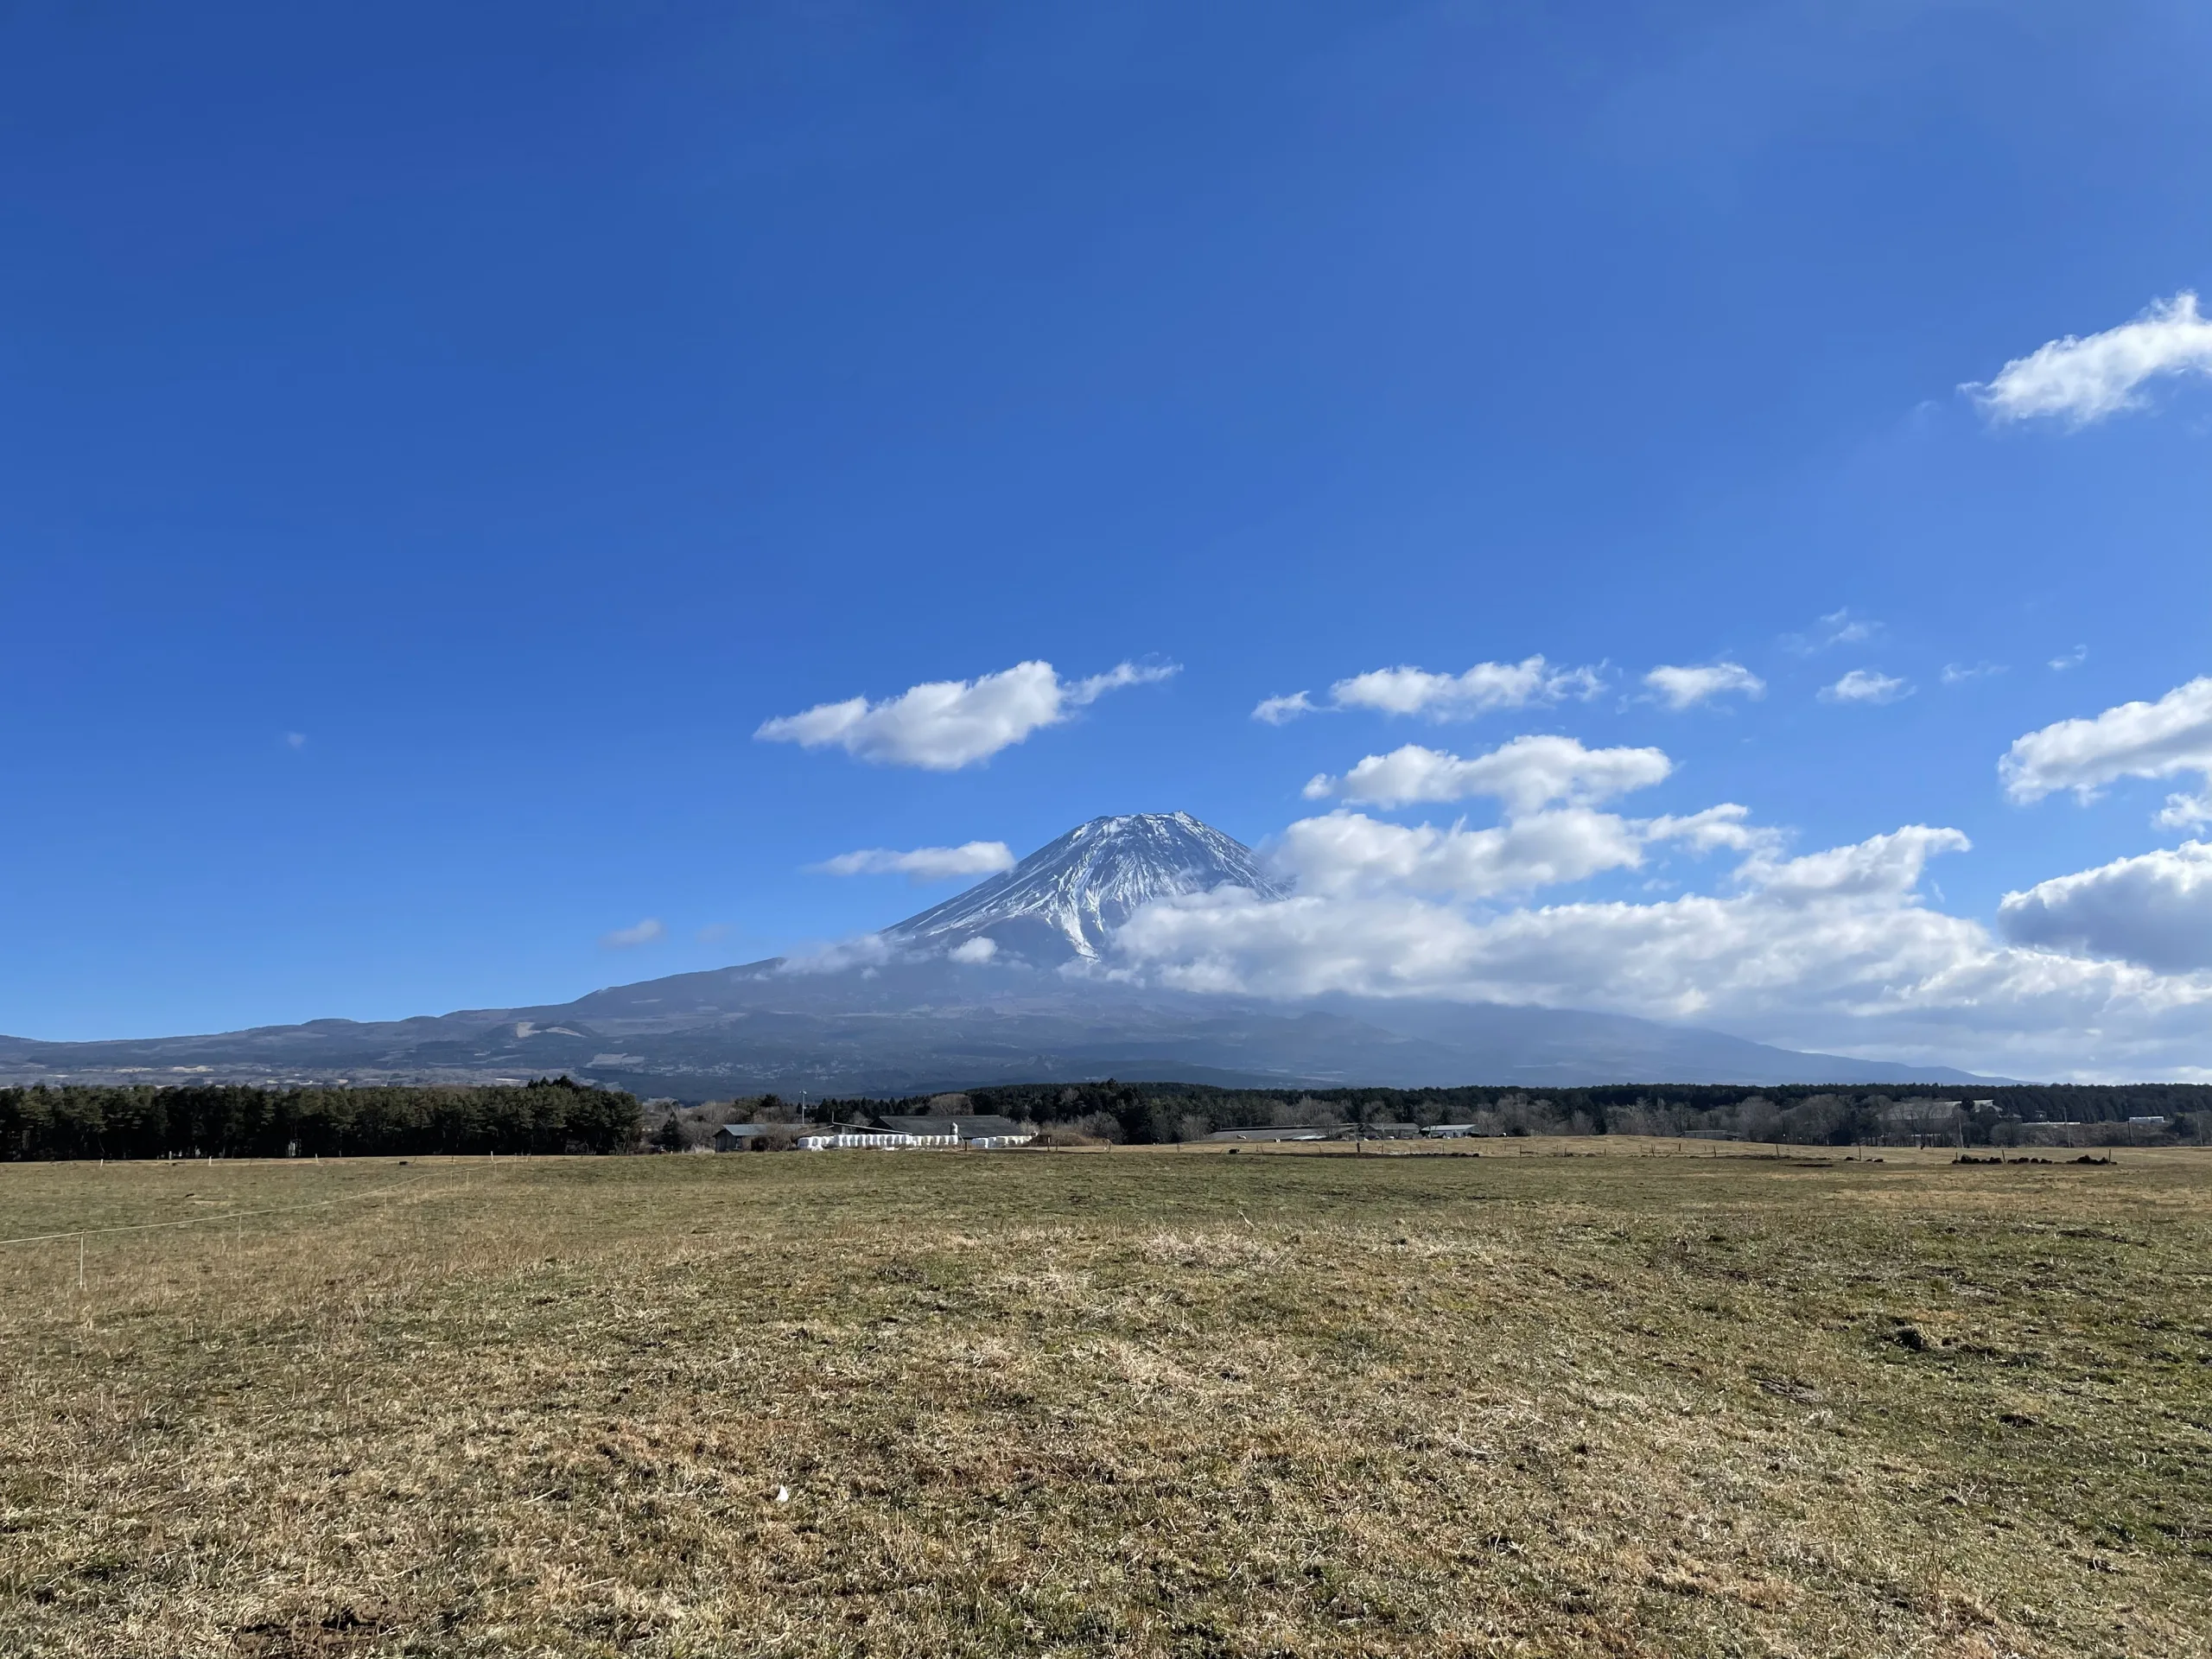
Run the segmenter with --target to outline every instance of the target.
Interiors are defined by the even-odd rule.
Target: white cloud
[[[2212,774],[2212,677],[2196,678],[2154,702],[2137,701],[2111,708],[2092,719],[2076,718],[2057,722],[2018,738],[1998,765],[2008,796],[2017,803],[2031,803],[2061,789],[2070,789],[2085,803],[2103,785],[2123,778],[2160,779],[2189,772]]]
[[[2006,893],[1999,908],[1999,929],[2015,943],[2052,946],[2102,957],[2114,957],[2169,973],[2212,969],[2212,844],[2191,840],[2177,848],[2119,860],[2099,868],[2044,881],[2026,891]]]
[[[1335,683],[1331,690],[1335,705],[1405,715],[1420,715],[1433,720],[1466,719],[1495,710],[1552,704],[1566,699],[1587,700],[1603,689],[1603,677],[1595,667],[1554,668],[1541,655],[1534,655],[1517,664],[1479,663],[1458,676],[1433,673],[1408,666],[1375,671]]]
[[[1860,669],[1850,671],[1834,683],[1821,690],[1817,696],[1823,701],[1839,703],[1881,704],[1910,694],[1910,688],[1904,679],[1885,675],[1877,671]]]
[[[1783,635],[1780,643],[1786,648],[1802,655],[1809,655],[1842,645],[1861,644],[1872,639],[1881,629],[1878,620],[1858,615],[1847,607],[1821,616],[1815,627],[1808,633]]]
[[[901,874],[916,884],[957,876],[984,875],[1012,868],[1017,861],[1008,845],[1001,842],[973,841],[956,847],[926,847],[908,850],[868,849],[842,854],[807,868],[810,872],[842,876],[881,874]]]
[[[1644,682],[1671,709],[1682,710],[1724,695],[1739,693],[1753,699],[1764,696],[1765,682],[1742,665],[1730,661],[1696,666],[1660,665],[1644,675]]]
[[[1847,607],[1821,616],[1821,621],[1825,633],[1823,643],[1827,645],[1861,643],[1872,638],[1880,625],[1871,619],[1855,616]]]
[[[1303,895],[1342,896],[1389,891],[1473,899],[1579,881],[1605,871],[1641,867],[1649,848],[1672,842],[1700,854],[1721,847],[1746,850],[1771,846],[1772,833],[1747,827],[1745,808],[1726,804],[1688,817],[1636,820],[1595,810],[1601,802],[1662,781],[1673,770],[1669,758],[1658,748],[1588,749],[1573,738],[1529,734],[1471,760],[1414,746],[1363,760],[1340,780],[1317,777],[1306,793],[1388,804],[1490,797],[1502,803],[1504,822],[1491,828],[1402,826],[1342,809],[1292,824],[1274,845],[1272,861]]]
[[[2079,666],[2086,661],[2088,655],[2088,646],[2078,645],[2070,651],[2049,660],[2047,666],[2054,671],[2064,672]]]
[[[1266,698],[1253,709],[1251,718],[1265,723],[1281,725],[1307,714],[1318,711],[1306,691],[1301,690],[1295,693]]]
[[[659,918],[646,918],[630,926],[613,930],[601,937],[600,943],[603,948],[620,950],[632,948],[656,942],[664,936],[665,929]]]
[[[880,933],[867,933],[793,952],[778,961],[774,971],[781,975],[804,976],[840,973],[858,969],[864,978],[877,972],[885,964],[908,958]]]
[[[993,960],[998,953],[997,942],[988,937],[980,935],[964,941],[947,953],[948,959],[953,962],[972,965],[986,963]]]
[[[1389,890],[1476,899],[1577,881],[1607,870],[1641,865],[1643,841],[1639,827],[1620,817],[1578,806],[1519,817],[1501,826],[1486,829],[1404,827],[1343,810],[1293,823],[1274,849],[1274,863],[1295,879],[1300,893],[1330,896]]]
[[[2199,794],[2176,792],[2168,796],[2164,805],[2152,820],[2156,827],[2167,830],[2193,830],[2212,823],[2212,791]]]
[[[1758,851],[1774,852],[1780,845],[1780,836],[1773,830],[1751,827],[1745,823],[1749,810],[1738,804],[1724,804],[1684,817],[1664,816],[1645,822],[1642,828],[1648,842],[1681,841],[1699,853],[1724,849],[1746,852]]]
[[[1858,842],[1782,861],[1764,852],[1757,853],[1738,869],[1739,879],[1764,895],[1785,901],[1808,903],[1824,899],[1907,899],[1917,886],[1928,859],[1938,854],[1970,851],[1971,842],[1964,834],[1953,829],[1912,825]]]
[[[1593,804],[1662,782],[1673,771],[1670,760],[1657,748],[1587,749],[1575,738],[1529,734],[1471,760],[1414,745],[1363,759],[1340,779],[1319,775],[1304,788],[1307,798],[1336,798],[1388,806],[1425,801],[1446,802],[1479,796],[1498,798],[1514,813],[1526,813],[1554,801]]]
[[[1948,663],[1941,671],[1941,683],[1947,686],[1969,683],[1980,679],[2003,674],[2006,671],[2005,666],[1982,662],[1969,665]]]
[[[753,734],[760,741],[795,742],[806,748],[836,747],[869,762],[947,771],[978,763],[1041,728],[1059,723],[1110,690],[1166,679],[1179,671],[1173,666],[1144,666],[1125,662],[1105,673],[1074,682],[1062,681],[1049,663],[1031,661],[974,679],[925,683],[879,702],[860,696],[766,721]]]
[[[1065,688],[1065,701],[1072,707],[1087,706],[1106,692],[1135,685],[1155,683],[1166,681],[1180,671],[1179,664],[1140,664],[1124,661],[1108,671],[1080,680]]]
[[[2167,300],[2157,301],[2133,321],[2084,338],[2069,335],[2047,342],[2028,356],[2009,361],[1991,382],[1963,385],[1993,424],[2042,416],[2060,416],[2075,429],[2142,404],[2139,390],[2148,380],[2162,376],[2212,373],[2212,323],[2198,315],[2196,295],[2185,289]]]
[[[1395,715],[1417,715],[1438,721],[1468,719],[1498,710],[1554,705],[1564,700],[1588,700],[1603,690],[1605,681],[1599,667],[1557,668],[1538,654],[1515,664],[1483,662],[1456,676],[1402,665],[1364,673],[1333,683],[1327,705],[1316,705],[1305,691],[1265,699],[1253,711],[1253,718],[1276,725],[1308,713],[1359,709]]]

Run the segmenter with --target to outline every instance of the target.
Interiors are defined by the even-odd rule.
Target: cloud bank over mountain
[[[2063,905],[2047,893],[2039,912],[2063,917],[2063,926],[2008,913],[2009,940],[1930,906],[1921,888],[1929,860],[1971,850],[1958,830],[1918,824],[1789,859],[1779,857],[1732,813],[1713,821],[1745,853],[1715,891],[1650,900],[1579,899],[1497,908],[1482,902],[1501,893],[1572,883],[1604,871],[1641,868],[1675,825],[1564,810],[1481,829],[1391,826],[1344,813],[1295,823],[1282,836],[1277,857],[1299,878],[1293,897],[1270,903],[1232,889],[1159,901],[1133,915],[1116,941],[1126,967],[1182,988],[1289,996],[1325,993],[1454,998],[1591,1009],[1708,1025],[1770,1043],[1934,1060],[2023,1075],[2206,1075],[2202,1035],[2212,1012],[2212,976],[2179,926],[2147,945],[2142,925],[2158,899],[2185,889],[2202,915],[2205,887],[2193,863],[2186,880],[2164,865],[2129,894],[2094,881]]]
[[[1410,744],[1309,782],[1306,798],[1355,804],[1290,823],[1267,849],[1293,892],[1274,902],[1233,888],[1169,897],[1138,910],[1116,939],[1119,970],[1185,988],[1287,997],[1325,994],[1482,999],[1707,1023],[1766,1042],[1941,1059],[2021,1075],[2212,1077],[2212,843],[2190,841],[2049,879],[2005,897],[1990,924],[1945,912],[1925,880],[1933,860],[1971,856],[1969,838],[1953,828],[1913,823],[1842,845],[1788,855],[1789,834],[1728,802],[1682,816],[1630,817],[1613,804],[1671,777],[1673,760],[1656,747],[1590,748],[1572,737],[1528,734],[1470,758]],[[2212,679],[2199,679],[2159,697],[2053,724],[2017,740],[1998,766],[2005,792],[2023,806],[2067,789],[2086,802],[2113,780],[2212,772]],[[1497,802],[1497,823],[1400,823],[1373,813],[1471,798]],[[2196,798],[2173,796],[2160,826],[2188,827]],[[1648,893],[1588,891],[1642,873]],[[1681,861],[1732,855],[1718,872]]]

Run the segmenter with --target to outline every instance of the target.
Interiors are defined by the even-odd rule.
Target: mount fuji
[[[884,931],[882,938],[973,961],[990,961],[1002,947],[1039,962],[1101,958],[1116,929],[1145,902],[1234,885],[1270,899],[1286,896],[1287,890],[1267,875],[1249,848],[1184,812],[1103,817],[1079,826],[1022,861],[1012,870],[987,880],[942,904]]]
[[[1113,932],[1146,902],[1235,885],[1271,899],[1285,893],[1249,849],[1185,813],[1103,817],[1074,829],[1003,873],[846,948],[814,959],[779,958],[604,989],[561,1005],[474,1010],[381,1023],[330,1020],[210,1035],[77,1044],[0,1038],[0,1084],[230,1082],[279,1084],[516,1081],[562,1071],[653,1097],[702,1100],[749,1094],[905,1095],[995,1083],[1118,1077],[1250,1085],[1510,1084],[1535,1087],[1608,1083],[1866,1084],[1993,1081],[1954,1070],[1795,1052],[1706,1030],[1579,1011],[1341,995],[1296,1001],[1200,994],[1132,984],[1088,970],[1109,951]]]

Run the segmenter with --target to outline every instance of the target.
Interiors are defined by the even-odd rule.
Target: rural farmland
[[[363,1655],[1623,1654],[2059,1656],[2212,1654],[2212,1154],[2128,1150],[2114,1163],[1952,1164],[1949,1153],[1823,1154],[1613,1138],[1437,1149],[1155,1148],[899,1157],[368,1160],[1,1166],[0,1326],[0,1655]]]

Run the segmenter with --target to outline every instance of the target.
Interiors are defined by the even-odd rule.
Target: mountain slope
[[[993,1083],[1105,1077],[1297,1084],[1448,1084],[1710,1082],[1859,1084],[1995,1081],[1951,1070],[1798,1053],[1709,1032],[1576,1011],[1350,999],[1294,1003],[1143,990],[1016,964],[962,964],[939,959],[833,974],[801,972],[777,961],[612,988],[564,1004],[375,1023],[330,1020],[198,1037],[74,1045],[0,1039],[0,1082],[166,1083],[223,1080],[280,1084],[513,1079],[564,1071],[651,1096],[702,1100],[750,1093],[908,1094]]]
[[[334,1020],[212,1035],[97,1043],[48,1043],[0,1037],[0,1083],[238,1081],[273,1084],[513,1079],[561,1071],[653,1096],[696,1100],[754,1093],[907,1094],[992,1083],[1105,1077],[1283,1084],[1570,1085],[1604,1083],[1967,1083],[1996,1081],[1952,1070],[1793,1052],[1707,1031],[1579,1011],[1344,996],[1297,1001],[1192,994],[1119,982],[1096,969],[1115,927],[1148,899],[1233,884],[1281,896],[1248,849],[1185,814],[1105,817],[1078,827],[1001,874],[886,931],[865,968],[773,960],[603,989],[562,1005],[476,1010],[376,1024]]]

